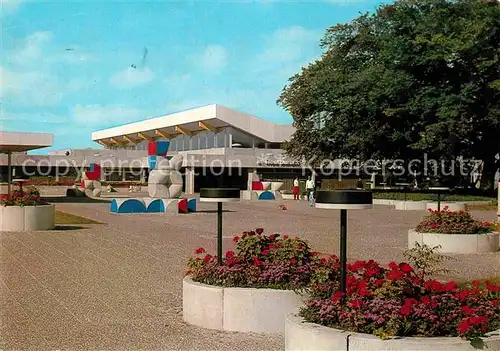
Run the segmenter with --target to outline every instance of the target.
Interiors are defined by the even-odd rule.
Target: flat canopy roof
[[[23,152],[31,150],[43,148],[52,146],[53,142],[53,134],[43,133],[33,133],[11,132],[0,132],[0,153],[17,152]]]
[[[279,124],[219,105],[213,104],[168,115],[98,131],[92,133],[92,140],[104,145],[124,145],[130,143],[135,144],[144,140],[150,141],[157,137],[169,139],[181,134],[191,136],[206,130],[217,133],[225,127],[233,127],[248,134],[256,137],[266,142],[282,142],[289,139],[296,129],[290,124]]]

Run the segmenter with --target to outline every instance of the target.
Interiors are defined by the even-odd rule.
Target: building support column
[[[185,182],[186,180],[185,193],[188,194],[194,194],[195,190],[195,172],[194,167],[186,167],[185,172]]]
[[[8,151],[7,154],[8,175],[8,190],[7,188],[8,195],[8,199],[12,198],[11,197],[11,193],[12,175],[12,155],[11,151]]]

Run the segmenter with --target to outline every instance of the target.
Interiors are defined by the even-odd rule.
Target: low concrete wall
[[[25,231],[48,230],[53,229],[55,225],[55,205],[40,205],[36,206],[0,206],[0,231]]]
[[[466,211],[467,207],[465,202],[441,202],[440,205],[440,209],[443,210],[447,206],[449,211]],[[438,203],[436,202],[428,202],[427,205],[427,210],[434,210],[434,211],[438,210]]]
[[[397,210],[402,210],[409,211],[407,210],[414,211],[425,211],[427,208],[427,202],[425,201],[395,201],[394,203],[396,211]]]
[[[188,276],[183,279],[183,319],[187,323],[205,328],[230,331],[266,333],[284,333],[286,315],[290,313],[297,313],[299,308],[302,304],[302,298],[293,291],[272,289],[238,288],[226,288],[211,286],[194,282]]]
[[[330,350],[369,351],[375,350],[379,351],[400,350],[416,351],[429,350],[448,350],[467,351],[478,350],[471,343],[458,337],[406,337],[383,340],[376,336],[366,334],[344,331],[332,328],[321,326],[317,324],[303,322],[302,318],[295,315],[287,315],[285,323],[285,351],[308,351],[313,350],[317,351]],[[484,345],[483,350],[500,350],[500,330],[490,333],[488,338],[483,338]]]
[[[411,248],[415,247],[415,242],[428,245],[429,247],[441,246],[440,252],[446,253],[473,254],[491,252],[497,252],[499,245],[499,232],[494,232],[486,234],[451,234],[429,233],[420,233],[411,228],[408,233],[408,248]]]
[[[373,204],[376,205],[385,205],[394,206],[396,201],[398,201],[399,200],[385,199],[373,199]]]

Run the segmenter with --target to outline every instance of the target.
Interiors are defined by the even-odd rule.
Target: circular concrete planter
[[[427,202],[425,201],[396,201],[394,202],[395,208],[396,210],[419,211],[425,211],[427,208]]]
[[[292,313],[297,313],[302,303],[302,298],[294,292],[288,290],[241,288],[226,288],[208,285],[195,282],[190,277],[185,277],[183,281],[183,320],[187,323],[205,328],[229,331],[265,333],[284,333],[285,327],[284,321],[287,314]]]
[[[49,230],[54,228],[55,224],[55,205],[39,205],[35,206],[0,206],[0,231],[26,231]]]
[[[430,233],[422,233],[418,232],[411,228],[408,233],[408,248],[412,248],[415,247],[415,242],[421,244],[425,244],[431,247],[441,246],[440,251],[444,253],[472,254],[481,253],[494,252],[498,251],[499,243],[499,232],[494,232],[483,234],[452,234]]]
[[[458,337],[403,337],[383,340],[376,336],[372,335],[345,331],[326,327],[316,324],[303,322],[302,318],[295,315],[287,315],[285,323],[285,351],[334,350],[351,350],[362,351],[375,350],[379,351],[392,350],[406,350],[412,351],[420,350],[445,350],[449,351],[454,350],[460,351],[473,350],[478,350],[471,343]],[[484,345],[483,350],[500,350],[500,330],[497,331],[489,333],[487,337],[482,338]]]

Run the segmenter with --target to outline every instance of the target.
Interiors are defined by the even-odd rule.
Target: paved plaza
[[[193,249],[202,246],[215,253],[216,241],[216,204],[199,204],[199,213],[172,215],[146,214],[114,215],[109,213],[109,202],[79,203],[59,202],[57,209],[105,222],[103,225],[73,226],[61,226],[52,231],[17,233],[0,232],[0,256],[1,332],[0,349],[46,350],[51,349],[98,349],[235,350],[283,350],[283,337],[272,335],[257,335],[212,331],[186,325],[182,320],[182,279],[187,259]],[[306,202],[282,201],[289,209],[284,211],[278,208],[279,202],[262,201],[224,204],[225,250],[233,247],[232,237],[246,230],[263,227],[267,233],[275,232],[300,236],[308,240],[314,250],[336,254],[339,243],[339,211],[320,210],[308,207]],[[407,231],[422,219],[424,212],[396,211],[385,206],[376,206],[373,210],[349,211],[348,251],[350,260],[361,259],[374,259],[382,263],[401,260],[407,243]],[[455,256],[459,259],[449,265],[457,271],[456,278],[466,279],[483,278],[500,275],[500,252],[491,254]],[[496,216],[494,211],[472,213],[485,220],[494,220]]]

